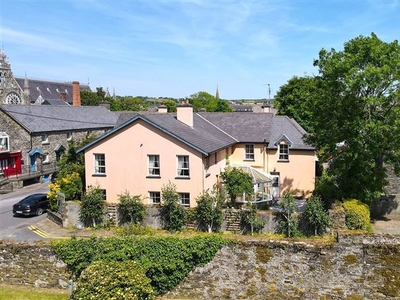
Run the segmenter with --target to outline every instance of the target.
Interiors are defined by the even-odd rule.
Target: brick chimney
[[[81,106],[80,88],[80,85],[78,81],[73,81],[72,84],[72,98],[73,106]]]
[[[193,106],[190,104],[179,104],[177,107],[177,119],[182,122],[189,126],[193,127]]]

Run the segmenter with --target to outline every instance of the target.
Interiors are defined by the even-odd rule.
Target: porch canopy
[[[254,168],[250,166],[237,165],[232,167],[234,167],[242,170],[248,173],[252,176],[253,180],[254,190],[254,199],[250,202],[258,203],[267,202],[273,200],[270,191],[270,187],[274,178],[271,175],[267,173]],[[246,194],[238,197],[235,201],[237,203],[246,203]]]
[[[240,165],[238,166],[232,166],[244,171],[248,173],[252,176],[254,185],[255,184],[264,183],[268,183],[272,182],[273,178],[272,176],[265,172],[263,172],[257,169],[250,166],[246,166]]]

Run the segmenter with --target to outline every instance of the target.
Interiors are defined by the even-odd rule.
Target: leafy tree
[[[148,109],[148,104],[142,99],[138,97],[134,97],[129,96],[125,97],[120,97],[116,100],[111,102],[111,110],[116,111],[147,111]]]
[[[80,92],[81,100],[81,105],[86,106],[99,106],[99,105],[102,100],[102,98],[98,96],[98,94],[94,92],[88,90],[84,90]]]
[[[281,211],[277,213],[278,225],[277,231],[284,234],[288,237],[295,237],[298,233],[298,219],[296,213],[296,199],[289,193],[285,193],[284,197],[280,200],[279,204]]]
[[[240,213],[241,223],[245,231],[249,226],[251,235],[253,235],[254,231],[258,232],[259,231],[264,227],[266,222],[257,216],[257,205],[248,201],[246,205],[245,209],[241,210]]]
[[[294,119],[308,132],[312,131],[312,116],[309,107],[312,102],[312,99],[320,94],[319,78],[310,76],[302,77],[293,76],[285,85],[280,87],[274,99],[273,103],[274,107],[278,110],[278,114],[287,116]]]
[[[167,99],[167,100],[162,101],[162,105],[165,105],[167,107],[167,111],[170,112],[176,112],[177,110],[177,105],[176,101],[171,99]]]
[[[127,190],[123,195],[119,195],[119,199],[120,203],[118,208],[119,212],[120,223],[124,224],[125,223],[140,224],[144,219],[146,215],[146,209],[144,205],[140,196],[139,195],[135,196],[131,196]]]
[[[322,49],[319,53],[319,58],[314,61],[314,66],[318,67],[321,87],[319,96],[313,97],[313,103],[309,103],[309,107],[312,117],[312,130],[306,139],[319,150],[320,161],[329,162],[327,173],[334,178],[340,192],[337,199],[354,198],[359,199],[368,204],[382,192],[387,183],[386,169],[384,163],[393,166],[396,174],[400,174],[400,107],[399,103],[400,97],[399,83],[400,77],[400,48],[397,41],[390,43],[383,42],[373,32],[370,37],[359,36],[345,43],[343,51],[329,50]]]
[[[180,203],[180,199],[179,195],[176,190],[176,186],[170,182],[168,184],[163,186],[161,190],[162,202],[161,216],[164,224],[164,228],[169,231],[172,232],[176,231],[180,231],[184,229],[186,225],[186,220],[185,211],[184,207]]]
[[[193,109],[196,113],[197,112],[204,108],[205,110],[210,112],[214,112],[216,108],[218,103],[218,99],[207,92],[202,91],[195,94],[191,95],[189,99],[189,103],[193,105]]]
[[[230,105],[228,101],[227,100],[219,99],[218,98],[217,106],[215,110],[215,112],[232,112],[233,110]]]
[[[230,197],[232,206],[235,202],[235,201],[238,196],[243,194],[250,195],[254,193],[253,183],[253,179],[251,175],[241,169],[233,167],[227,167],[220,175],[223,181],[225,189]]]
[[[95,227],[97,223],[101,223],[104,215],[105,205],[105,199],[103,191],[98,187],[90,187],[83,197],[80,212],[80,220],[87,225]]]
[[[308,199],[306,203],[305,210],[302,216],[306,220],[307,224],[313,228],[314,235],[321,235],[326,232],[326,228],[331,224],[330,219],[328,214],[325,210],[322,203],[321,199],[317,196],[313,196]]]
[[[213,192],[206,191],[196,199],[197,205],[195,209],[195,218],[198,222],[200,227],[203,228],[205,227],[209,233],[213,230],[218,230],[223,222],[223,218],[222,205],[225,200],[224,196],[214,187]]]

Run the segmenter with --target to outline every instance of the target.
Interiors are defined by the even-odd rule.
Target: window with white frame
[[[289,145],[284,143],[280,143],[282,144],[279,144],[279,160],[282,161],[288,161],[289,159]]]
[[[190,207],[190,194],[188,193],[179,193],[180,201],[181,205],[185,206]]]
[[[189,167],[189,156],[185,155],[180,155],[178,156],[177,157],[177,176],[180,177],[188,177],[190,176]]]
[[[254,160],[254,145],[252,144],[246,144],[245,147],[245,160]]]
[[[105,162],[105,154],[94,154],[94,173],[97,174],[104,174],[106,173]]]
[[[149,203],[152,204],[160,204],[161,202],[160,192],[152,191],[150,191],[149,194]]]
[[[4,132],[0,132],[0,152],[7,151],[9,151],[9,136]]]
[[[41,137],[41,141],[43,145],[44,144],[49,143],[49,139],[48,141],[49,138],[47,134],[43,134]]]
[[[148,175],[150,176],[154,176],[159,177],[160,175],[160,159],[159,155],[148,155]]]
[[[46,153],[42,154],[42,162],[45,164],[49,163],[50,159],[49,158],[49,153]]]

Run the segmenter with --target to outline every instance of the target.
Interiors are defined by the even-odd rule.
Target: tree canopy
[[[207,112],[228,112],[232,111],[227,100],[220,99],[206,92],[202,91],[199,92],[194,94],[190,96],[189,101],[189,103],[193,105],[193,109],[196,113],[202,109],[206,109]]]
[[[396,173],[400,174],[400,90],[400,48],[397,40],[390,42],[385,42],[379,39],[373,32],[370,36],[359,36],[345,43],[342,51],[321,49],[313,65],[318,68],[318,75],[300,78],[294,77],[285,85],[280,88],[274,103],[280,113],[288,115],[296,119],[308,132],[306,139],[309,143],[317,148],[320,161],[328,164],[326,174],[330,179],[338,199],[355,198],[368,203],[382,192],[387,184],[386,164],[393,166]]]

